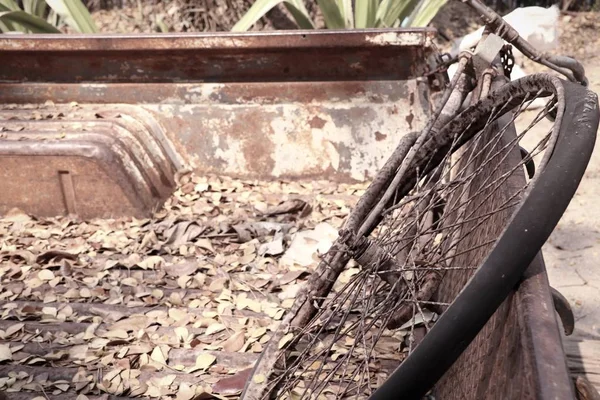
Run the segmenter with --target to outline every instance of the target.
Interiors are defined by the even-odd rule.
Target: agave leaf
[[[7,21],[1,21],[0,19],[0,32],[4,33],[9,32],[15,31],[16,29],[15,24],[12,23]],[[2,3],[2,0],[0,0],[0,12],[5,12],[10,11],[12,10]]]
[[[302,0],[293,0],[289,1],[285,1],[284,4],[287,9],[291,13],[299,27],[305,29],[314,29],[314,24],[311,19],[309,14]]]
[[[11,32],[15,30],[13,25],[9,23],[6,23],[2,21],[0,21],[0,32],[4,33]]]
[[[6,11],[0,12],[0,21],[6,24],[7,22],[17,24],[29,30],[34,33],[62,33],[57,28],[51,25],[44,20],[20,10],[18,11]]]
[[[323,15],[325,22],[327,28],[332,29],[344,29],[346,26],[344,17],[340,9],[336,0],[317,0],[317,2]]]
[[[60,16],[52,9],[50,9],[50,10],[47,17],[47,22],[54,26],[58,27],[60,24]]]
[[[447,0],[425,0],[420,6],[419,8],[415,10],[409,18],[407,26],[416,27],[423,27],[427,26],[443,6],[446,4]]]
[[[247,31],[252,26],[261,18],[265,16],[270,10],[282,2],[293,16],[300,28],[309,29],[315,28],[311,20],[307,10],[302,0],[257,0],[240,20],[233,26],[232,31]]]
[[[61,17],[62,17],[66,24],[82,33],[93,33],[97,32],[97,28],[89,12],[81,0],[46,0],[49,6]]]
[[[355,28],[370,28],[375,27],[378,5],[379,7],[379,0],[356,0],[355,5]]]
[[[415,10],[419,4],[419,0],[383,0],[379,7],[377,14],[378,22],[377,20],[376,26],[381,27],[393,27],[398,20],[401,22]]]
[[[4,33],[18,31],[26,33],[30,32],[25,28],[17,24],[6,21],[0,21],[0,31]],[[13,11],[19,11],[20,8],[16,0],[0,0],[0,12]]]
[[[352,3],[352,0],[336,0],[337,5],[344,20],[344,28],[354,28],[354,15]]]
[[[16,11],[20,10],[20,8],[18,4],[15,0],[0,0],[0,6],[4,6],[0,9],[3,11]]]
[[[23,7],[24,11],[35,16],[42,18],[45,16],[47,5],[45,0],[23,0]]]

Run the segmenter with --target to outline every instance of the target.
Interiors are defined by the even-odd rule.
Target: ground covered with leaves
[[[250,182],[218,177],[199,177],[187,174],[180,177],[179,189],[151,219],[122,218],[81,221],[69,217],[37,219],[15,210],[0,220],[0,390],[11,399],[79,399],[136,397],[185,399],[237,398],[252,366],[311,270],[336,237],[345,217],[366,185],[338,185],[328,182]]]

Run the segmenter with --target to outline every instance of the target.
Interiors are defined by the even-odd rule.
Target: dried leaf
[[[195,389],[183,381],[179,386],[176,397],[176,400],[190,400],[194,398],[196,394],[196,393]]]
[[[123,330],[128,332],[131,331],[137,331],[145,329],[152,323],[147,315],[133,315],[128,318],[123,319],[117,322],[110,326],[110,330]]]
[[[24,325],[23,323],[18,323],[13,325],[12,325],[6,329],[5,336],[5,337],[9,337],[16,333],[22,329],[23,329]]]
[[[205,370],[211,366],[216,360],[215,356],[208,353],[202,353],[197,357],[196,361],[195,366],[201,369]]]
[[[243,346],[245,342],[245,333],[246,332],[242,331],[241,332],[237,332],[224,342],[223,343],[223,349],[228,352],[236,352],[240,350]]]
[[[281,349],[287,345],[293,338],[294,337],[293,333],[289,333],[285,335],[279,340],[278,347],[280,349]]]
[[[181,276],[177,279],[177,283],[180,288],[184,289],[186,288],[188,283],[191,279],[191,277],[186,275],[182,276]]]
[[[150,358],[151,356],[151,359],[162,364],[166,364],[167,362],[168,356],[168,352],[166,355],[163,351],[160,346],[156,346],[152,352]]]
[[[199,266],[197,262],[185,262],[163,266],[163,270],[170,276],[177,277],[185,275],[191,275],[196,272]]]
[[[198,246],[204,249],[209,250],[214,253],[215,251],[210,240],[205,238],[200,238],[202,239],[199,239],[194,243]]]
[[[279,237],[268,243],[263,244],[259,247],[258,254],[262,256],[267,255],[279,255],[284,252],[283,241],[283,237]]]
[[[94,315],[102,317],[104,323],[109,323],[117,321],[124,317],[124,314],[118,311],[112,309],[108,309],[101,307],[93,306],[89,308],[89,312]]]
[[[58,389],[64,392],[68,391],[70,386],[68,383],[59,383],[61,384],[54,383],[53,386]]]
[[[30,217],[25,213],[21,210],[15,207],[15,208],[10,209],[8,212],[3,215],[3,220],[7,221],[8,222],[27,222],[32,221],[32,218]]]
[[[247,298],[247,296],[244,292],[237,297],[236,303],[236,307],[241,310],[244,309],[249,309],[255,312],[260,313],[261,311],[261,305],[258,301]]]
[[[226,328],[225,325],[218,323],[214,323],[209,326],[208,327],[205,332],[205,335],[211,335],[215,333],[217,333],[224,330]]]
[[[258,327],[260,328],[253,329],[250,333],[252,338],[259,338],[267,333],[267,328],[265,327]]]
[[[111,339],[115,339],[117,338],[122,339],[126,339],[128,338],[128,334],[126,330],[124,329],[114,329],[106,332],[101,335],[102,337]]]
[[[137,344],[129,347],[128,355],[132,355],[143,354],[151,352],[153,349],[151,345],[146,343],[139,343]]]
[[[131,277],[128,277],[121,280],[120,283],[127,286],[135,287],[139,285],[139,283],[135,278]]]
[[[37,274],[38,278],[42,281],[49,281],[55,278],[55,277],[54,273],[51,270],[45,269],[43,270],[42,270]]]
[[[8,360],[12,360],[12,352],[8,345],[4,344],[0,344],[0,362]]]
[[[165,244],[177,248],[182,245],[190,242],[204,232],[205,228],[201,227],[196,223],[192,221],[180,221],[174,225],[170,228],[166,230],[165,235],[167,238]]]
[[[57,317],[58,312],[56,308],[57,307],[44,307],[43,306],[42,311],[43,316],[49,316],[55,318]]]
[[[175,308],[170,308],[168,312],[168,316],[174,320],[179,321],[183,320],[188,317],[188,313],[185,309]],[[178,301],[179,304],[182,301]]]
[[[179,327],[175,328],[175,333],[179,341],[184,342],[188,340],[189,336],[189,332],[187,328],[185,327]]]
[[[283,285],[290,283],[297,279],[302,275],[307,273],[307,271],[303,271],[299,270],[297,271],[290,271],[286,273],[281,277],[279,278],[279,282],[282,286]]]
[[[167,387],[171,385],[172,385],[176,378],[176,375],[172,374],[159,378],[158,378],[157,382],[160,387]]]
[[[253,368],[248,368],[238,372],[234,376],[221,379],[211,387],[213,393],[215,393],[226,396],[235,396],[241,394],[247,381],[253,370]]]
[[[300,231],[295,234],[289,247],[280,260],[281,266],[289,266],[298,265],[306,267],[316,263],[314,256],[326,253],[338,236],[338,230],[329,224],[324,222],[319,224],[312,230]]]

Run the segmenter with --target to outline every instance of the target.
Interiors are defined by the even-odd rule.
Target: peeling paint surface
[[[167,132],[171,132],[172,139],[193,163],[196,170],[250,177],[322,177],[338,179],[342,181],[363,181],[373,177],[394,149],[401,136],[424,125],[428,111],[409,103],[408,95],[402,99],[373,101],[377,93],[367,89],[360,94],[346,99],[305,104],[291,101],[273,102],[266,104],[243,103],[240,98],[226,100],[226,104],[211,103],[205,100],[196,104],[176,105],[149,105],[143,106],[157,115],[169,116],[161,121]],[[412,93],[412,97],[422,95],[415,81],[384,83],[388,92]],[[223,93],[213,92],[213,98],[223,98]],[[202,99],[211,98],[209,93],[205,91]]]
[[[397,32],[386,32],[384,33],[380,33],[366,38],[366,41],[372,44],[383,46],[415,45],[420,45],[422,46],[426,44],[426,37],[417,33],[409,32],[399,36]]]
[[[403,134],[422,127],[428,113],[429,95],[427,83],[418,79],[430,69],[429,61],[435,50],[431,43],[435,31],[429,29],[370,29],[346,31],[323,30],[311,31],[285,31],[237,34],[227,33],[195,34],[65,36],[17,35],[0,39],[0,104],[68,104],[72,102],[117,110],[127,107],[138,111],[140,124],[150,132],[161,132],[155,139],[162,149],[157,154],[165,154],[176,167],[193,167],[198,173],[206,172],[261,179],[278,178],[314,178],[341,181],[363,181],[371,178],[392,152]]]

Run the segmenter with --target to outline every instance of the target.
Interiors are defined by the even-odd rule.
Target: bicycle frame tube
[[[588,83],[583,66],[576,60],[572,58],[564,56],[550,56],[541,53],[519,35],[517,31],[500,16],[490,8],[485,5],[478,0],[461,0],[482,15],[486,25],[499,35],[506,41],[512,44],[527,57],[560,73],[573,82],[578,82],[587,87]]]

